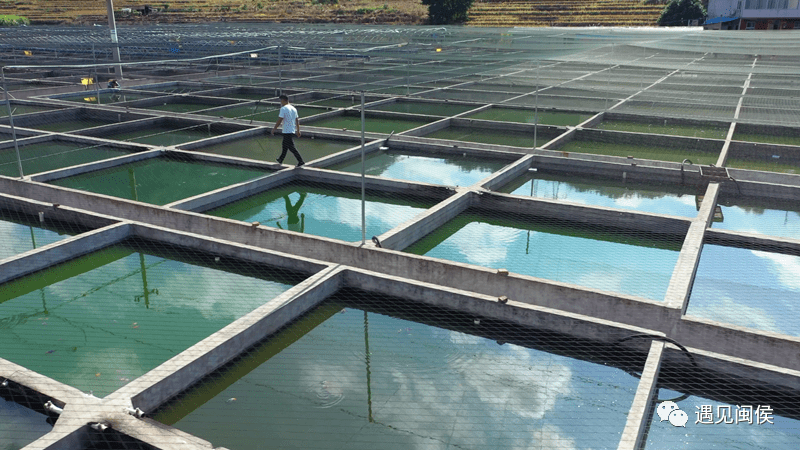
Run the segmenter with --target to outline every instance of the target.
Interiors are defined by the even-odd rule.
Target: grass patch
[[[7,27],[12,26],[29,25],[30,21],[28,18],[20,16],[14,15],[0,15],[0,26],[3,26]]]

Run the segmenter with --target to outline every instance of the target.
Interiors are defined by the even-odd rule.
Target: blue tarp
[[[736,17],[732,18],[726,17],[717,17],[719,18],[710,19],[706,21],[703,25],[708,25],[718,23],[722,23],[737,20],[740,18]]]

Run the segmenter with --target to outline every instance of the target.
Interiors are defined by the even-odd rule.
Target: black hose
[[[686,354],[694,367],[700,369],[692,354],[684,346],[673,339],[665,336],[660,336],[642,333],[643,334],[636,334],[625,337],[614,342],[614,344],[619,344],[628,340],[636,338],[649,338],[652,340],[657,340],[671,343],[677,346],[680,350]],[[664,399],[656,398],[654,402],[659,403],[666,401],[678,402],[686,399],[691,395],[687,394],[683,394],[671,399]]]

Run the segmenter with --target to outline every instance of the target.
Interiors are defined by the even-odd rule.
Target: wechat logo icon
[[[663,401],[657,408],[657,413],[661,422],[668,420],[674,427],[684,427],[688,420],[688,414],[680,410],[679,406],[675,403],[671,401]]]

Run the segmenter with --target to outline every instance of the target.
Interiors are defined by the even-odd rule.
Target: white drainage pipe
[[[49,401],[44,404],[44,408],[48,411],[59,415],[63,413],[63,408],[58,407],[50,401]]]

